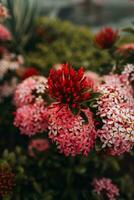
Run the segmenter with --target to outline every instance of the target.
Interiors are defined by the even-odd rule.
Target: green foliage
[[[72,24],[68,22],[63,22],[57,19],[53,20],[46,18],[42,18],[37,21],[36,28],[34,32],[35,34],[33,39],[30,44],[32,46],[28,47],[32,49],[26,53],[25,58],[29,65],[33,65],[38,67],[47,73],[49,68],[53,65],[56,64],[68,62],[78,67],[83,66],[87,69],[91,69],[95,71],[101,71],[101,65],[103,64],[105,71],[105,65],[107,69],[107,63],[109,63],[111,59],[106,51],[101,52],[94,47],[93,40],[93,34],[88,27],[79,27]]]
[[[20,52],[22,52],[23,49],[29,40],[32,34],[34,23],[37,16],[38,11],[37,6],[37,0],[25,0],[27,1],[21,0],[2,0],[2,1],[7,8],[9,12],[10,17],[9,18],[7,21],[7,25],[12,34],[13,38],[13,45],[14,49]]]
[[[134,197],[133,185],[134,183],[132,178],[133,174],[133,166],[132,168],[133,159],[128,155],[116,158],[117,157],[110,157],[104,154],[104,153],[96,155],[96,153],[92,151],[87,158],[81,156],[73,158],[64,157],[58,153],[53,145],[51,145],[51,149],[47,152],[39,155],[35,158],[28,156],[27,150],[17,146],[13,151],[5,149],[0,158],[7,163],[12,167],[13,171],[16,175],[15,177],[16,185],[14,189],[12,199],[23,200],[62,200],[68,200],[66,199],[75,200],[86,200],[90,198],[92,200],[96,200],[97,196],[92,192],[92,187],[91,183],[94,177],[112,177],[113,182],[120,188],[120,196],[122,200],[132,200]],[[129,165],[125,164],[129,162]]]

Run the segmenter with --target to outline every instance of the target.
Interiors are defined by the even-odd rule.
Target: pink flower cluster
[[[132,86],[130,84],[128,80],[128,76],[127,74],[123,74],[119,75],[115,74],[114,75],[110,75],[104,76],[104,80],[106,84],[107,85],[112,86],[118,89],[116,90],[119,90],[120,94],[124,100],[126,102],[130,104],[133,104],[134,103],[133,92]]]
[[[48,150],[49,148],[49,143],[47,139],[32,139],[29,144],[28,149],[29,155],[32,157],[36,157],[36,152],[44,152]]]
[[[19,70],[21,70],[23,63],[23,59],[20,54],[19,56],[12,54],[7,51],[7,52],[5,51],[2,58],[0,60],[0,92],[0,101],[1,101],[5,100],[3,99],[13,94],[14,91],[19,80],[18,79],[18,74],[17,74]],[[10,78],[8,75],[8,73],[10,73]],[[7,79],[6,77],[8,76],[9,78]]]
[[[8,17],[9,17],[8,11],[6,7],[4,7],[0,2],[0,21],[2,21]]]
[[[133,108],[134,104],[134,101],[131,94],[130,95],[128,91],[125,91],[123,87],[121,86],[117,76],[110,77],[106,80],[106,84],[101,85],[99,89],[99,90],[102,94],[97,103],[98,105],[98,115],[101,117],[103,124],[102,128],[98,130],[98,136],[100,139],[102,143],[102,148],[106,149],[107,153],[111,155],[120,155],[124,153],[125,152],[129,152],[133,146],[134,142],[134,112]]]
[[[93,88],[93,91],[97,91],[100,84],[101,80],[99,76],[99,75],[94,72],[90,71],[86,71],[85,74],[86,77],[89,84],[89,87]]]
[[[0,41],[6,41],[11,40],[12,37],[10,31],[4,26],[0,24]]]
[[[123,72],[122,73],[123,78],[124,76],[124,81],[127,86],[126,87],[130,86],[130,84],[132,89],[131,92],[132,90],[132,95],[134,95],[134,65],[130,64],[126,65]]]
[[[106,196],[108,199],[109,200],[116,200],[119,195],[119,190],[117,186],[112,183],[112,180],[104,177],[100,179],[96,179],[96,178],[94,179],[92,184],[94,188],[94,192],[98,194],[98,195],[104,197],[102,196]]]
[[[48,115],[47,110],[44,106],[44,104],[40,103],[35,103],[33,104],[25,105],[17,109],[15,115],[14,125],[20,129],[21,133],[22,134],[30,136],[36,135],[34,134],[39,133],[47,130],[48,125],[47,120],[48,122]]]
[[[17,108],[14,124],[15,126],[20,128],[21,133],[27,135],[31,136],[44,131],[49,130],[48,137],[56,144],[59,151],[67,156],[75,156],[81,154],[87,156],[90,151],[94,146],[96,138],[98,136],[102,144],[102,148],[109,154],[114,156],[119,155],[130,151],[134,144],[134,109],[133,89],[129,81],[130,75],[132,70],[127,71],[126,68],[121,75],[111,75],[103,77],[105,81],[105,84],[100,84],[100,79],[96,74],[90,73],[89,82],[87,76],[85,76],[83,69],[77,71],[67,64],[58,69],[51,71],[48,80],[44,77],[40,76],[33,76],[26,79],[15,89],[14,102]],[[102,119],[102,126],[96,131],[94,123],[93,114],[89,108],[85,106],[84,102],[91,100],[93,88],[102,95],[97,99],[97,108],[98,110],[97,115]],[[52,103],[48,102],[48,94],[55,99]],[[51,103],[51,105],[47,107],[47,103]]]
[[[21,106],[29,104],[35,102],[39,102],[43,101],[45,104],[44,97],[45,92],[46,94],[47,88],[47,79],[45,77],[41,76],[33,76],[26,79],[21,83],[18,85],[15,91],[14,98],[14,102],[16,106],[17,107],[21,107]]]
[[[47,111],[45,98],[47,87],[47,80],[45,77],[39,76],[34,76],[26,79],[21,83],[17,86],[14,97],[14,102],[17,108],[15,116],[14,125],[20,129],[21,133],[30,136],[34,135],[37,133],[43,132],[47,130],[48,124],[48,111]]]
[[[55,104],[53,104],[49,109],[50,116],[49,119],[49,136],[52,140],[52,141],[56,143],[60,152],[65,154],[67,156],[72,155],[70,156],[75,156],[82,153],[83,155],[87,156],[90,150],[93,148],[96,137],[96,133],[94,125],[93,117],[91,112],[88,108],[84,110],[81,111],[84,112],[86,116],[88,121],[86,123],[84,120],[81,116],[80,113],[76,115],[72,114],[72,113],[67,105]]]

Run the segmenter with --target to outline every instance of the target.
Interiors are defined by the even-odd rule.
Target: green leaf
[[[126,33],[134,34],[134,29],[130,27],[128,27],[121,30],[124,32],[128,32]]]
[[[88,123],[88,119],[86,115],[82,110],[80,113],[80,115],[83,119],[85,123]]]
[[[70,105],[70,108],[71,112],[75,115],[77,115],[79,111],[79,108],[72,108]]]

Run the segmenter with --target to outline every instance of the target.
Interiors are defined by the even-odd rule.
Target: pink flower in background
[[[46,108],[45,109],[44,104],[40,103],[34,103],[36,104],[25,105],[17,109],[15,114],[14,125],[20,129],[21,134],[27,135],[30,136],[34,135],[38,133],[46,131],[48,127],[48,112]]]
[[[89,81],[89,85],[92,89],[93,87],[93,91],[97,91],[98,87],[99,86],[101,81],[99,75],[97,73],[90,71],[86,71],[85,74],[86,78],[87,76],[87,81]]]
[[[134,65],[130,64],[127,64],[125,67],[123,73],[122,71],[122,76],[120,77],[123,77],[123,81],[126,86],[126,87],[130,87],[130,84],[132,88],[132,92],[134,96]]]
[[[118,35],[118,31],[116,29],[116,31],[114,30],[110,27],[107,27],[103,28],[95,35],[94,39],[94,43],[99,47],[102,49],[108,49],[112,47],[113,47],[113,46],[117,40]]]
[[[99,196],[103,197],[107,197],[108,199],[109,200],[116,200],[119,195],[119,190],[117,186],[112,183],[112,180],[104,177],[100,179],[97,179],[95,178],[92,183],[92,184],[94,188],[94,192],[98,194]]]
[[[128,81],[130,74],[129,76],[130,72],[129,74],[129,69],[126,69],[127,73],[125,72],[124,72],[120,75],[116,74],[104,76],[103,79],[106,83],[107,85],[112,86],[116,88],[120,91],[120,96],[121,94],[123,98],[127,100],[125,101],[130,104],[134,104],[133,91],[133,89],[131,85],[130,84],[129,79]]]
[[[101,118],[103,123],[102,128],[97,131],[99,137],[102,143],[102,148],[107,150],[105,151],[111,155],[120,155],[126,152],[129,152],[133,146],[134,142],[134,112],[132,104],[127,103],[127,97],[123,95],[123,94],[120,87],[119,89],[118,87],[105,84],[101,86],[100,86],[99,90],[102,94],[97,102],[98,108],[98,114]]]
[[[4,41],[11,40],[12,37],[11,34],[7,28],[0,24],[0,41]]]
[[[96,133],[94,125],[94,123],[91,111],[90,112],[89,108],[82,110],[85,115],[87,119],[87,121],[83,119],[81,115],[80,114],[74,115],[66,105],[57,104],[53,104],[49,109],[49,138],[53,140],[52,141],[56,143],[58,148],[60,152],[65,154],[65,156],[69,156],[70,155],[75,156],[79,154],[83,154],[83,155],[87,156],[90,150],[93,148],[96,137]]]
[[[46,103],[44,99],[44,95],[46,94],[47,88],[47,79],[45,77],[41,76],[34,76],[26,79],[21,83],[17,86],[14,96],[14,102],[16,106],[17,107],[21,107],[21,106],[29,104],[34,102],[41,101],[45,103]]]
[[[3,101],[5,97],[10,97],[8,96],[12,95],[15,90],[16,86],[18,83],[18,81],[16,77],[13,77],[12,79],[8,81],[4,81],[2,85],[0,85],[0,101]]]
[[[121,45],[118,49],[119,54],[120,53],[124,53],[128,51],[134,51],[134,43],[129,43],[127,44]]]
[[[30,156],[35,157],[36,155],[35,156],[36,152],[34,151],[40,152],[44,152],[48,150],[49,148],[49,143],[47,139],[32,139],[29,144],[28,148],[29,154]]]
[[[9,17],[8,11],[6,7],[4,7],[0,2],[0,20],[2,20],[2,21],[8,17]]]

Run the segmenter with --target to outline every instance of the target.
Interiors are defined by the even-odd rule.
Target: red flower
[[[38,71],[36,71],[38,70],[32,67],[30,67],[28,68],[24,71],[23,77],[22,75],[22,79],[26,79],[27,78],[35,75],[39,75]]]
[[[68,104],[70,106],[74,108],[78,107],[80,103],[90,98],[90,92],[87,90],[93,88],[89,88],[89,85],[87,80],[85,76],[84,78],[84,72],[83,68],[81,68],[77,71],[67,64],[63,64],[62,66],[63,66],[62,68],[57,70],[51,69],[48,80],[49,94],[50,92],[51,97],[55,99],[59,102],[64,104]]]
[[[108,27],[105,27],[107,28],[104,28],[98,32],[95,36],[94,40],[95,44],[97,44],[100,48],[104,49],[108,49],[112,47],[115,43],[117,39],[118,33],[117,29],[115,32],[112,28]]]

